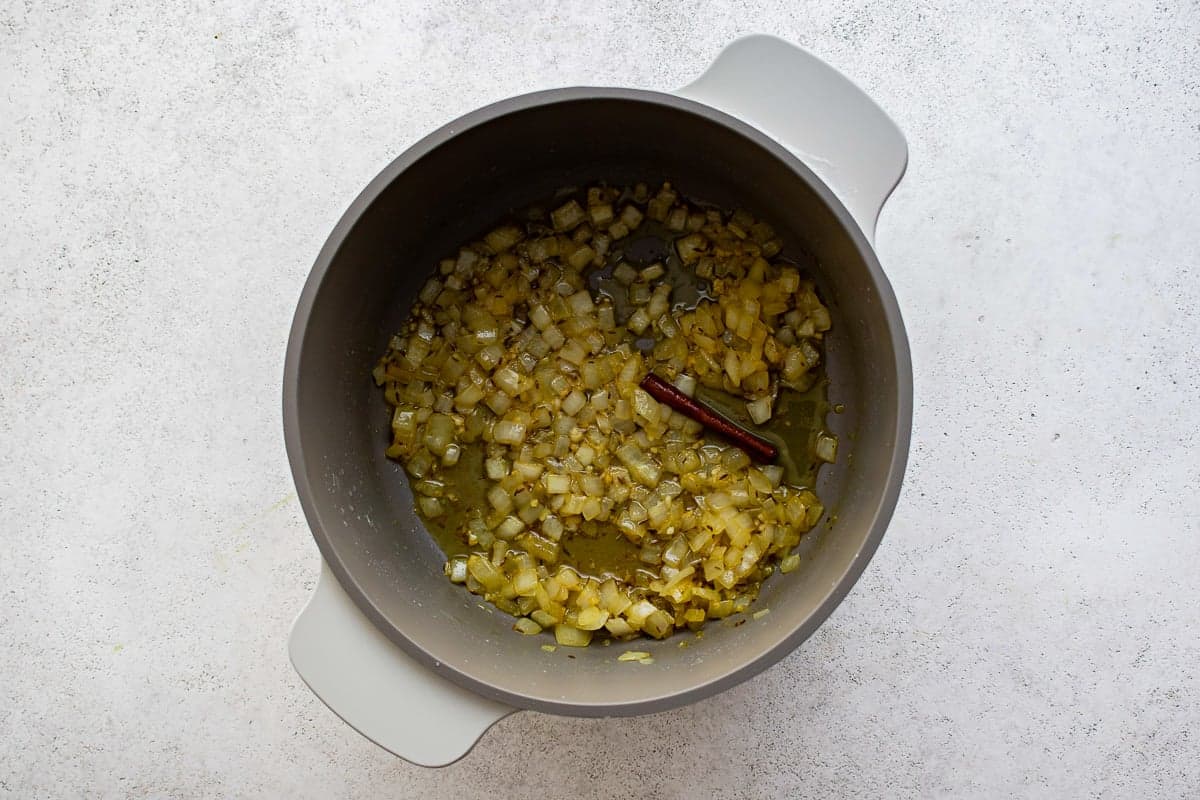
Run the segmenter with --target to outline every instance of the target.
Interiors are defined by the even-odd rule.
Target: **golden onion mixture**
[[[389,456],[402,462],[410,477],[419,513],[432,530],[445,531],[446,576],[516,618],[515,630],[530,635],[550,628],[561,645],[586,646],[596,634],[624,640],[644,634],[658,638],[748,609],[766,575],[795,570],[800,556],[788,553],[823,514],[812,490],[786,481],[783,465],[755,465],[742,449],[706,437],[702,426],[654,399],[638,385],[651,370],[690,395],[707,392],[744,403],[742,416],[756,432],[773,417],[781,398],[813,387],[830,316],[809,281],[777,258],[782,244],[768,225],[741,211],[730,214],[686,204],[668,183],[653,194],[641,184],[624,190],[594,186],[546,213],[531,208],[519,224],[502,225],[441,263],[373,373],[393,410]],[[817,460],[833,461],[837,440],[823,433],[811,439]],[[637,240],[666,243],[651,264],[632,256]]]

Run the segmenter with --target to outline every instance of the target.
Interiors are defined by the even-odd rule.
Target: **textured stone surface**
[[[1200,785],[1200,693],[1196,566],[1200,561],[1200,242],[1200,14],[1195,3],[923,4],[805,2],[506,4],[157,3],[7,3],[0,10],[0,502],[0,796],[406,796],[411,797],[1194,796]],[[878,247],[904,308],[914,351],[917,402],[910,474],[892,529],[856,590],[805,647],[760,677],[699,706],[634,720],[576,720],[523,713],[504,719],[464,761],[442,771],[420,770],[384,753],[337,720],[301,683],[284,657],[288,627],[313,586],[319,561],[293,494],[277,419],[282,356],[295,298],[326,233],[361,186],[416,138],[460,113],[507,95],[564,84],[617,84],[666,89],[688,82],[734,36],[771,31],[812,49],[869,89],[909,136],[911,167],[880,221]]]

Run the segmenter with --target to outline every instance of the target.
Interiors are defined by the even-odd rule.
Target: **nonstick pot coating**
[[[476,111],[425,138],[386,168],[351,205],[323,248],[300,300],[288,348],[284,392],[285,438],[300,498],[319,548],[347,592],[374,623],[409,654],[458,684],[515,706],[583,716],[647,713],[682,705],[742,681],[783,657],[815,630],[855,582],[880,540],[897,498],[906,457],[911,416],[911,379],[907,346],[893,294],[867,241],[835,196],[800,162],[767,136],[711,108],[669,95],[633,90],[567,89],[522,96]],[[771,609],[762,619],[709,621],[702,641],[685,632],[665,640],[541,651],[553,637],[526,637],[511,631],[512,619],[443,577],[443,556],[418,519],[402,468],[382,454],[388,441],[388,410],[370,372],[436,263],[507,215],[566,186],[602,181],[617,185],[670,180],[685,196],[732,208],[743,207],[769,222],[785,240],[784,253],[806,262],[834,319],[826,350],[831,402],[845,405],[845,413],[829,415],[829,427],[841,437],[838,464],[823,468],[817,490],[828,508],[826,519],[803,539],[800,569],[768,578],[754,609]],[[615,661],[627,648],[651,651],[653,666]]]

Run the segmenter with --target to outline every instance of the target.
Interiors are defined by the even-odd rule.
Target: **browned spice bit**
[[[735,424],[704,404],[690,397],[673,385],[651,372],[640,383],[641,388],[659,401],[721,435],[746,452],[754,459],[761,462],[772,462],[779,454],[776,446]]]

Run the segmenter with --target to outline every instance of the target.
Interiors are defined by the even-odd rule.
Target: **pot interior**
[[[298,311],[285,380],[285,413],[289,451],[304,508],[324,556],[352,597],[384,632],[431,667],[469,688],[521,707],[584,715],[644,713],[679,705],[742,680],[786,654],[816,628],[851,586],[876,546],[895,500],[904,461],[909,423],[907,352],[892,295],[864,238],[830,192],[798,162],[766,137],[718,112],[671,96],[623,90],[563,90],[514,99],[470,115],[429,137],[388,167],[350,208],[319,259]],[[846,408],[827,421],[840,440],[839,463],[822,468],[817,491],[828,509],[825,520],[803,539],[801,568],[769,578],[752,610],[767,608],[771,613],[757,620],[741,615],[706,624],[702,641],[685,632],[665,640],[543,652],[553,635],[526,637],[511,631],[512,619],[443,577],[443,555],[417,518],[403,469],[383,455],[389,439],[389,413],[370,372],[435,264],[512,212],[545,198],[561,187],[603,181],[617,185],[670,180],[685,196],[730,208],[744,207],[773,226],[785,241],[784,255],[806,261],[834,320],[826,351],[830,401]],[[650,650],[654,665],[616,662],[626,649]]]

